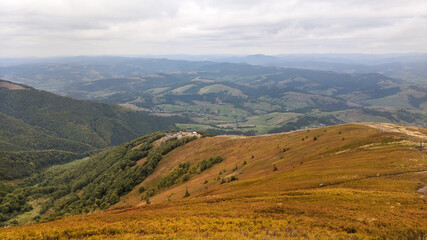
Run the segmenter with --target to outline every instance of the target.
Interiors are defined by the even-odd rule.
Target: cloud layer
[[[265,0],[261,1],[249,0],[119,0],[45,0],[41,1],[25,0],[1,0],[0,5],[0,57],[82,55],[96,55],[125,54],[129,55],[148,54],[251,54],[259,53],[270,54],[301,53],[385,53],[408,52],[427,52],[427,0],[379,0],[375,1],[361,0]]]

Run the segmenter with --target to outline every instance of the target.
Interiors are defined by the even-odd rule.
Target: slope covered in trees
[[[77,100],[42,91],[26,86],[0,80],[0,151],[27,151],[12,154],[6,153],[1,153],[0,179],[11,179],[26,176],[54,163],[63,163],[90,151],[120,144],[147,133],[175,127],[174,123],[184,121],[180,117],[159,117],[140,112],[131,111],[122,107],[108,104]],[[57,160],[46,160],[41,156],[49,152],[31,154],[31,161],[27,161],[29,152],[34,150],[53,150],[66,151],[57,154]],[[32,163],[37,167],[26,166],[23,162]],[[23,167],[23,173],[19,173],[17,166]],[[34,157],[40,155],[40,160]]]
[[[4,222],[22,211],[32,210],[27,207],[30,200],[34,206],[40,209],[39,214],[47,213],[47,217],[53,217],[91,212],[96,210],[105,209],[118,202],[119,198],[131,190],[153,172],[157,165],[164,155],[173,149],[193,140],[198,137],[187,137],[179,139],[173,138],[153,146],[155,141],[165,136],[165,132],[156,132],[136,139],[132,141],[96,154],[85,161],[70,168],[54,168],[29,178],[17,186],[10,194],[14,196],[19,194],[21,201],[13,208],[8,207],[13,199],[6,194],[0,201],[0,213]],[[21,168],[20,174],[25,174],[35,168],[48,164],[39,161],[58,163],[54,160],[59,158],[66,162],[67,158],[73,158],[65,153],[57,151],[42,151],[40,152],[17,152],[9,153],[0,159],[3,163],[4,158],[16,160],[12,166]],[[137,160],[146,159],[142,164],[137,164]],[[18,159],[15,154],[21,155]],[[6,170],[4,174],[10,174]]]
[[[32,151],[2,151],[0,157],[0,179],[12,180],[17,178],[21,178],[29,176],[34,173],[40,171],[44,168],[51,165],[59,164],[63,164],[79,158],[81,158],[89,154],[89,152],[85,153],[78,153],[56,150],[44,150],[38,151],[34,150]]]
[[[96,147],[105,147],[119,144],[137,137],[143,134],[172,126],[173,122],[168,118],[154,117],[142,112],[133,112],[117,106],[106,104],[77,100],[61,96],[27,87],[25,90],[11,90],[0,86],[0,104],[1,113],[14,118],[19,119],[32,126],[41,128],[48,133],[63,138],[84,143]]]

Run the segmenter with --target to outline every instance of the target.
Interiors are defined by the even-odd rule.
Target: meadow
[[[0,238],[5,239],[301,239],[425,239],[427,235],[427,222],[426,196],[418,191],[427,185],[427,154],[418,145],[427,138],[427,130],[393,125],[369,124],[346,124],[337,126],[253,137],[237,136],[222,136],[202,138],[192,141],[165,154],[152,173],[109,209],[76,216],[64,216],[52,221],[0,229]],[[146,189],[156,188],[162,180],[182,163],[187,163],[189,168],[212,156],[220,156],[224,159],[203,170],[192,173],[185,179],[177,177],[175,183],[155,192],[148,203],[144,196]],[[234,176],[235,180],[229,181]]]

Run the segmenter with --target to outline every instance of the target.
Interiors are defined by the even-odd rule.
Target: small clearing
[[[28,88],[23,87],[23,86],[7,82],[0,82],[0,87],[2,87],[6,88],[10,90],[27,90]]]
[[[166,136],[163,137],[157,140],[153,143],[153,148],[155,148],[159,146],[162,143],[170,139],[175,138],[180,139],[186,137],[196,137],[200,138],[201,136],[199,133],[195,132],[185,132],[179,131],[181,132],[173,133],[167,133]]]
[[[133,168],[139,165],[141,165],[145,162],[147,158],[145,157],[143,158],[142,158],[136,162],[135,166],[131,167]]]
[[[181,131],[177,133],[167,133],[166,136],[163,137],[153,142],[153,148],[151,149],[156,149],[162,143],[170,139],[175,138],[180,139],[184,137],[193,137],[195,136],[199,138],[202,136],[199,133],[195,132],[181,132]],[[137,161],[135,166],[143,164],[146,160],[146,157],[144,157]],[[131,150],[136,149],[142,146],[142,144],[136,146]]]

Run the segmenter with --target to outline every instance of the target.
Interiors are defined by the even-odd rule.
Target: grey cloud
[[[427,2],[423,0],[409,0],[404,2],[395,0],[366,1],[362,0],[322,0],[266,0],[262,1],[250,0],[179,0],[122,0],[118,1],[108,0],[47,0],[43,1],[21,0],[1,0],[0,5],[0,56],[9,57],[32,55],[48,56],[53,55],[130,54],[168,54],[185,53],[189,54],[220,53],[240,54],[253,53],[279,54],[284,53],[337,52],[352,52],[381,53],[410,51],[415,52],[427,52],[427,30]]]

